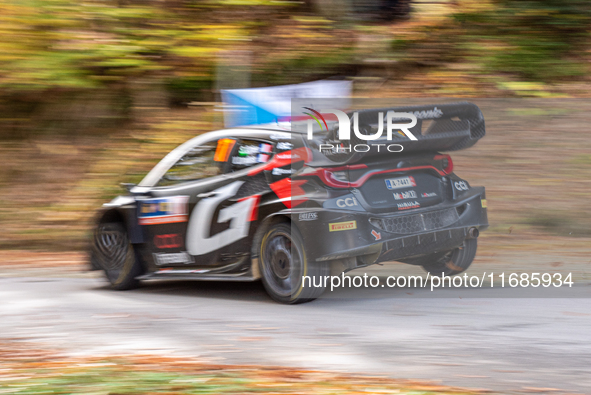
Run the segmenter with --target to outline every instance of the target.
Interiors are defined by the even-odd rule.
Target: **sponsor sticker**
[[[386,187],[390,190],[411,187],[416,187],[417,185],[415,180],[413,176],[409,176],[407,177],[402,177],[391,179],[385,179]]]
[[[271,153],[272,151],[272,145],[270,144],[261,143],[259,146],[259,151],[262,153]]]
[[[290,150],[293,148],[293,144],[288,142],[278,142],[277,145],[277,149],[282,150]]]
[[[455,187],[458,191],[467,191],[469,188],[468,184],[464,181],[457,181],[453,183]]]
[[[154,236],[154,245],[160,249],[164,249],[179,248],[183,246],[183,240],[180,234],[165,234],[159,235]]]
[[[240,146],[238,150],[237,155],[232,158],[232,163],[239,165],[244,165],[248,166],[257,163],[265,163],[269,161],[271,154],[273,146],[270,144],[261,143],[256,145],[248,144],[244,144]]]
[[[318,219],[318,213],[316,212],[310,212],[306,213],[300,213],[299,216],[299,221],[313,221]]]
[[[441,110],[436,107],[435,106],[433,110],[421,111],[416,111],[412,113],[419,119],[424,119],[439,118],[444,114]]]
[[[329,223],[329,230],[330,232],[339,231],[352,230],[357,228],[356,223],[356,221],[345,221],[347,222]]]
[[[288,153],[284,153],[276,155],[276,158],[279,160],[286,160],[297,159],[300,157],[296,154],[292,154],[291,152],[286,152]]]
[[[238,165],[252,165],[258,162],[256,156],[248,156],[244,157],[238,156],[234,156],[232,159],[232,163]]]
[[[395,200],[414,199],[418,198],[417,197],[417,195],[415,191],[411,190],[409,191],[408,191],[397,193],[393,193]]]
[[[323,207],[329,209],[345,210],[365,212],[365,210],[354,196],[353,194],[349,194],[340,197],[327,200],[323,203]]]
[[[481,199],[481,204],[482,208],[487,208],[487,200],[485,199]]]
[[[419,208],[421,204],[416,201],[414,201],[412,202],[398,203],[397,206],[398,210],[404,210],[408,209]]]
[[[182,263],[183,264],[190,264],[194,263],[193,257],[185,251],[177,253],[153,253],[153,256],[155,264],[160,266],[165,265]]]
[[[292,173],[292,169],[285,169],[279,168],[275,168],[272,170],[272,174],[275,175],[293,174]]]
[[[376,241],[381,240],[381,233],[376,231],[377,230],[372,230],[371,233],[373,237],[374,237]]]
[[[251,145],[242,145],[239,147],[238,154],[240,156],[246,156],[256,154],[263,151],[260,151],[260,147],[259,146]]]
[[[257,157],[257,162],[260,163],[265,163],[269,160],[270,156],[271,155],[265,154],[259,154]]]
[[[441,118],[443,115],[443,111],[439,109],[435,106],[432,110],[416,111],[409,113],[413,115],[418,119],[432,119]],[[387,117],[388,116],[384,117],[384,122],[387,123]]]
[[[341,208],[357,206],[358,205],[357,200],[353,197],[350,197],[346,198],[336,199],[336,205]]]
[[[432,192],[430,193],[423,193],[422,192],[421,197],[427,198],[432,197],[436,197],[437,195],[436,193]]]
[[[139,208],[138,223],[141,225],[148,225],[174,223],[185,222],[188,220],[188,206],[189,196],[172,196],[174,197],[147,199],[139,201]]]

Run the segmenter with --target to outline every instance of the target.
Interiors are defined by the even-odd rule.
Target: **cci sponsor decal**
[[[348,197],[350,198],[337,199],[336,201],[336,205],[341,208],[356,206],[358,205],[357,200],[353,197]]]
[[[412,201],[414,202],[409,202],[401,203],[397,204],[398,211],[399,210],[404,210],[408,209],[419,208],[420,206],[420,204],[416,201]]]
[[[180,234],[165,234],[163,235],[158,235],[154,236],[154,245],[158,248],[162,249],[171,248],[179,248],[183,246],[183,240]]]
[[[467,191],[469,188],[468,184],[464,181],[457,181],[453,183],[455,187],[458,191]]]
[[[386,187],[390,190],[411,187],[416,187],[417,185],[415,180],[413,176],[409,176],[407,177],[402,177],[391,179],[385,179]]]
[[[329,232],[338,231],[352,230],[357,228],[356,223],[356,221],[346,221],[348,222],[329,223]]]
[[[299,220],[302,221],[313,221],[318,219],[318,213],[316,212],[309,212],[307,213],[300,213],[299,216]]]
[[[415,191],[411,190],[409,191],[397,193],[393,193],[395,200],[411,199],[412,197],[413,199],[417,198],[417,195]]]
[[[138,221],[140,225],[148,225],[174,223],[185,222],[188,220],[188,196],[173,196],[173,197],[139,200],[139,212]]]
[[[323,207],[328,209],[345,210],[365,212],[365,210],[357,199],[353,194],[346,194],[348,195],[343,195],[337,198],[328,199],[323,203]]]

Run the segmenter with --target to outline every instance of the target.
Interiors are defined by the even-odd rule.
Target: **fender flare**
[[[122,222],[127,230],[128,236],[132,244],[139,244],[144,242],[144,237],[143,232],[137,221],[137,209],[135,205],[126,205],[128,206],[112,207],[107,207],[100,211],[95,222],[95,227],[102,223],[111,222]]]
[[[277,223],[289,222],[292,226],[296,224],[291,220],[291,209],[287,209],[272,213],[262,219],[254,234],[251,249],[250,260],[251,258],[251,271],[253,279],[260,279],[261,277],[259,266],[259,249],[258,247],[264,234],[269,227]]]

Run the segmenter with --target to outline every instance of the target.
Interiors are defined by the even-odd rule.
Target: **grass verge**
[[[397,380],[380,377],[354,376],[328,372],[289,368],[240,365],[215,365],[184,359],[178,359],[151,355],[84,358],[61,357],[50,351],[32,349],[18,342],[0,343],[0,393],[5,394],[159,394],[243,394],[247,393],[298,394],[405,394],[420,395],[441,394],[475,394],[484,391],[447,387],[431,383]]]

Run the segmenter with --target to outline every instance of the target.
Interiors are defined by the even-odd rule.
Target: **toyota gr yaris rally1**
[[[386,261],[398,261],[421,266],[432,275],[454,275],[467,269],[475,257],[479,232],[488,226],[485,191],[483,187],[475,187],[454,173],[452,158],[443,152],[468,148],[484,136],[484,120],[477,106],[467,103],[397,108],[392,110],[416,114],[418,123],[412,128],[418,141],[411,141],[402,134],[396,136],[401,152],[380,151],[356,152],[351,147],[356,141],[341,141],[335,124],[311,138],[296,128],[288,131],[278,126],[264,125],[227,129],[197,136],[172,151],[155,166],[138,185],[130,188],[128,195],[118,197],[103,206],[97,215],[91,254],[92,268],[103,270],[113,289],[131,289],[142,279],[184,279],[234,281],[261,280],[272,299],[286,303],[298,303],[312,300],[322,294],[324,286],[305,286],[303,278],[323,277]],[[360,110],[357,120],[368,134],[373,130],[376,115],[393,109]]]

